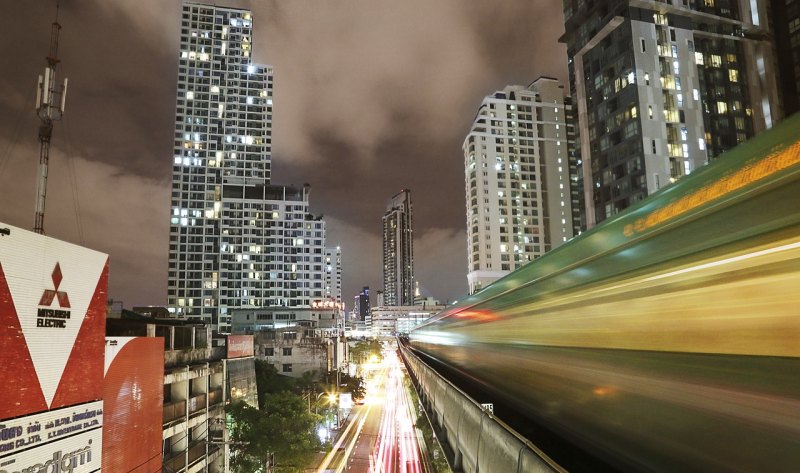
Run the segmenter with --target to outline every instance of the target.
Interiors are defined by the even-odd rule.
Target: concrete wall
[[[548,473],[564,471],[537,448],[487,411],[401,345],[401,351],[421,401],[424,406],[448,457],[448,461],[455,472],[472,473]]]

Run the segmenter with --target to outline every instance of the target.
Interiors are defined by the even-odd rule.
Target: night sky
[[[400,1],[291,0],[246,2],[231,0],[218,5],[252,8],[254,15],[254,61],[275,66],[272,170],[273,184],[312,184],[311,211],[326,216],[329,246],[339,244],[343,251],[343,296],[349,311],[353,297],[363,284],[379,290],[382,285],[381,219],[388,199],[404,187],[413,190],[416,273],[424,292],[446,302],[467,293],[464,179],[461,145],[483,97],[510,84],[526,85],[541,75],[566,80],[566,49],[556,41],[564,31],[560,0],[408,0]],[[70,78],[64,121],[56,124],[52,148],[45,226],[46,234],[111,254],[110,297],[131,305],[165,305],[172,153],[181,2],[161,0],[62,0],[59,19],[62,27],[58,76]],[[38,121],[34,109],[36,79],[44,68],[56,0],[0,1],[0,222],[29,229],[33,226],[38,158]]]

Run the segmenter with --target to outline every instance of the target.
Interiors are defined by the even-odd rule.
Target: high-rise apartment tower
[[[182,10],[173,160],[168,283],[168,307],[179,316],[208,323],[221,332],[229,331],[230,309],[241,307],[310,306],[312,299],[323,299],[322,266],[325,231],[324,221],[309,214],[309,189],[270,185],[272,102],[272,67],[252,63],[253,19],[250,11],[202,4],[184,3]]]
[[[564,90],[557,80],[542,77],[527,86],[509,86],[484,99],[463,145],[465,161],[468,273],[469,291],[473,293],[570,239],[579,229],[579,193],[577,189],[577,158],[571,153],[574,137],[569,101],[565,101]]]
[[[324,263],[325,279],[325,291],[324,296],[329,300],[341,305],[343,301],[342,296],[342,256],[341,247],[338,246],[334,247],[329,247],[325,248],[325,259]]]
[[[780,75],[780,89],[783,101],[784,111],[787,116],[800,111],[800,3],[796,0],[772,0],[772,12],[774,32]]]
[[[571,92],[578,109],[580,137],[578,143],[582,163],[587,223],[589,227],[613,215],[701,166],[760,131],[770,127],[782,114],[772,65],[774,61],[765,0],[724,0],[643,2],[635,0],[564,0],[565,34],[561,40],[567,44]]]
[[[414,300],[413,222],[412,211],[411,190],[405,189],[392,197],[387,206],[387,210],[383,217],[383,247],[384,303],[388,306],[395,306],[412,305]]]

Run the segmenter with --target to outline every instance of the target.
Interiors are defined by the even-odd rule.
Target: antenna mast
[[[58,43],[61,26],[58,22],[58,2],[57,4],[56,21],[52,23],[49,53],[46,59],[47,65],[43,75],[39,75],[37,89],[36,110],[41,122],[38,135],[40,146],[39,171],[38,175],[34,230],[37,234],[44,234],[44,220],[49,157],[49,153],[54,121],[62,118],[65,107],[65,102],[68,80],[64,79],[63,84],[56,84],[56,69],[60,61],[58,57]]]

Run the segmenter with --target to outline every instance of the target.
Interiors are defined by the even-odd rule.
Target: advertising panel
[[[91,431],[82,432],[47,445],[52,448],[40,447],[18,453],[11,458],[0,459],[0,473],[40,473],[87,473],[101,471],[102,428],[97,428]]]
[[[353,405],[352,394],[350,393],[339,393],[339,409],[352,409]]]
[[[102,400],[76,406],[53,410],[42,413],[0,422],[0,464],[5,464],[5,457],[25,451],[34,450],[46,444],[84,432],[101,429],[103,422],[103,405]]]
[[[228,335],[227,340],[227,357],[228,359],[254,356],[254,340],[253,335]]]
[[[148,473],[161,471],[164,364],[164,343],[162,338],[132,337],[108,337],[106,343],[104,397],[104,415],[102,468],[108,472]]]
[[[60,462],[56,471],[94,471],[100,468],[101,450],[102,401],[104,340],[108,271],[108,255],[1,223],[3,230],[0,248],[0,385],[4,386],[3,400],[0,404],[0,424],[11,430],[0,431],[0,443],[6,447],[0,454],[0,471],[12,472],[40,464]],[[94,414],[85,428],[81,414],[89,412]],[[16,433],[25,439],[13,438],[13,448],[8,446],[9,436]]]
[[[103,357],[108,268],[108,255],[0,223],[9,230],[9,234],[1,237],[0,254],[0,381],[4,387],[4,399],[0,406],[0,420],[101,399],[103,374],[101,361]]]

